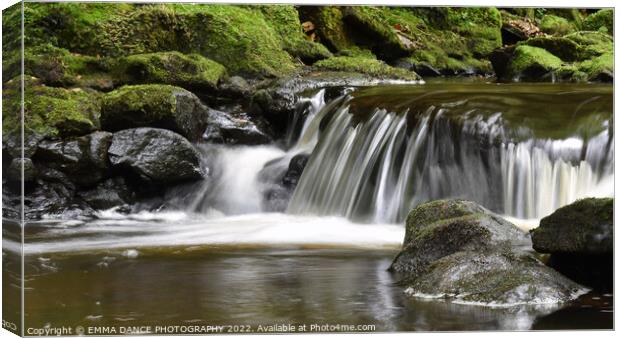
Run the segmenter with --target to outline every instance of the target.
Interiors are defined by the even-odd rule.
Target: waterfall
[[[322,132],[289,204],[288,213],[304,214],[336,215],[367,222],[402,222],[412,207],[425,201],[443,198],[462,198],[476,201],[496,212],[519,218],[540,218],[567,204],[584,197],[613,195],[613,185],[608,184],[613,178],[613,136],[608,131],[608,125],[603,126],[604,131],[586,141],[577,137],[557,140],[531,137],[524,139],[513,137],[515,133],[507,129],[501,113],[494,113],[486,116],[472,112],[457,117],[446,115],[446,108],[431,106],[424,112],[415,116],[407,111],[397,113],[378,108],[374,109],[368,118],[361,120],[350,112],[349,99],[340,99],[339,104],[323,108],[322,115],[331,116],[326,128]],[[310,117],[306,124],[320,124],[317,114]],[[522,127],[517,133],[524,134]]]

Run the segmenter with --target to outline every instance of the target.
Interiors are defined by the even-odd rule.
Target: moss
[[[283,49],[292,56],[301,60],[306,64],[311,64],[319,60],[332,56],[331,52],[324,46],[318,43],[308,40],[302,30],[301,25],[297,11],[292,5],[261,5],[257,6],[250,6],[250,8],[261,11],[267,23],[274,28],[281,40]]]
[[[489,55],[493,50],[502,46],[501,28],[502,24],[502,17],[498,9],[492,7],[482,8],[470,7],[472,8],[449,8],[448,13],[448,24],[452,26],[452,30],[467,39],[468,47],[474,56],[481,57]]]
[[[183,89],[174,86],[166,85],[149,84],[145,85],[136,85],[124,86],[104,95],[102,111],[104,120],[110,113],[115,115],[124,114],[126,119],[139,120],[147,124],[151,119],[152,121],[165,119],[175,114],[177,106],[176,96],[172,93],[176,91],[183,91]]]
[[[610,35],[613,35],[613,9],[602,9],[586,17],[583,23],[583,30],[599,31]]]
[[[541,21],[539,26],[542,31],[548,34],[559,36],[565,35],[574,31],[574,27],[567,19],[553,15],[545,15]]]
[[[333,52],[339,52],[351,48],[355,45],[351,40],[343,21],[343,14],[341,8],[336,6],[302,6],[298,9],[302,20],[312,22],[315,26],[315,30],[320,42],[326,46]]]
[[[552,214],[542,219],[539,227],[531,231],[534,248],[537,251],[545,253],[586,253],[611,252],[613,248],[613,198],[585,198],[558,209]]]
[[[68,50],[48,44],[44,44],[33,47],[26,48],[24,52],[24,74],[36,77],[47,85],[69,87],[75,86],[80,87],[87,87],[99,89],[105,89],[111,87],[112,81],[110,75],[106,73],[106,67],[103,59],[96,57],[70,53]],[[18,52],[3,61],[3,75],[7,78],[11,78],[21,73],[21,56]]]
[[[318,69],[323,70],[339,71],[364,73],[372,76],[406,80],[418,80],[421,78],[414,72],[392,67],[379,60],[363,57],[338,56],[317,62],[315,65]]]
[[[515,53],[508,67],[509,78],[518,77],[530,80],[541,80],[546,75],[558,69],[562,66],[562,60],[556,56],[541,48],[524,45],[520,45],[515,49]]]
[[[529,46],[541,48],[560,58],[562,61],[575,61],[583,59],[583,55],[582,46],[578,44],[573,40],[562,37],[541,36],[528,39],[528,40],[522,43]]]
[[[607,53],[589,60],[583,62],[578,65],[578,70],[586,74],[588,81],[594,81],[613,82],[614,60],[613,53]]]
[[[198,53],[222,64],[232,73],[253,76],[277,76],[291,73],[298,68],[286,51],[282,50],[282,42],[275,29],[268,24],[260,11],[237,6],[221,5],[158,4],[154,5],[114,4],[37,3],[28,5],[33,14],[28,23],[28,29],[32,35],[73,52],[95,56],[100,55],[113,57],[173,50],[189,53]]]
[[[99,122],[101,103],[101,94],[93,90],[77,88],[71,89],[58,88],[41,85],[37,79],[29,77],[25,84],[24,97],[24,127],[27,134],[33,133],[53,137],[63,137],[77,135],[83,135],[99,129]],[[3,132],[8,134],[18,129],[20,125],[20,104],[19,76],[8,82],[3,91],[4,108],[3,119]]]
[[[572,40],[581,46],[582,50],[582,57],[585,59],[601,55],[607,53],[613,53],[614,47],[613,42],[613,38],[606,34],[599,32],[581,31],[566,35],[565,38]]]
[[[137,54],[122,58],[116,61],[112,71],[114,73],[115,81],[122,84],[127,83],[131,84],[148,83],[171,84],[187,88],[210,89],[216,88],[220,80],[226,76],[226,71],[225,67],[216,62],[197,54],[191,54],[187,55],[177,52],[158,52],[160,53]]]

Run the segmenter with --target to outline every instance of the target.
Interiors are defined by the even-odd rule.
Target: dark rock
[[[495,50],[490,54],[489,59],[490,60],[495,73],[498,79],[503,80],[507,80],[508,67],[513,56],[515,48],[515,46],[509,46],[501,48]]]
[[[37,185],[34,190],[25,196],[25,218],[31,220],[40,219],[45,216],[53,218],[70,219],[76,219],[90,217],[94,214],[94,210],[80,199],[75,197],[74,191],[62,184],[58,183],[47,182],[44,184]]]
[[[231,144],[245,144],[249,145],[264,144],[272,142],[271,137],[264,131],[246,117],[235,117],[221,111],[210,109],[208,116],[208,125],[203,135],[203,139],[207,141],[212,142]]]
[[[218,88],[219,90],[219,94],[227,97],[238,98],[245,98],[250,97],[252,88],[245,79],[239,76],[232,76],[219,84]]]
[[[284,175],[282,179],[282,184],[286,187],[293,190],[296,186],[309,159],[310,155],[306,154],[298,154],[293,157],[290,162],[288,169]]]
[[[201,168],[200,156],[198,152],[187,139],[169,130],[152,128],[136,128],[115,132],[108,153],[113,167],[119,170],[129,178],[149,183],[167,184],[189,180],[199,179],[203,177],[203,172]]]
[[[557,210],[552,214],[542,219],[538,228],[531,231],[534,250],[545,253],[567,253],[600,254],[613,252],[613,198],[586,198],[578,201]]]
[[[63,141],[55,141],[45,140],[40,142],[36,153],[35,160],[44,163],[47,167],[59,170],[68,176],[70,180],[80,186],[87,187],[92,186],[106,177],[109,173],[110,167],[107,154],[107,150],[112,140],[112,134],[107,132],[95,132],[85,136]]]
[[[504,251],[492,250],[490,251],[461,251],[434,261],[423,274],[417,275],[404,282],[407,286],[406,293],[414,296],[433,297],[451,297],[459,302],[499,306],[528,305],[556,303],[561,303],[575,298],[587,290],[553,270],[547,267],[531,255],[526,253],[515,253],[509,250]]]
[[[173,86],[148,84],[144,85],[126,86],[109,93],[104,97],[101,118],[102,129],[113,131],[117,131],[129,128],[144,127],[153,127],[167,129],[180,134],[193,141],[200,139],[207,124],[208,109],[196,95],[182,88]]]
[[[131,190],[127,185],[123,177],[117,177],[106,180],[93,189],[85,191],[79,192],[78,195],[80,197],[91,207],[98,210],[121,206],[128,203],[132,203],[134,200],[133,194]]]
[[[24,183],[28,183],[35,180],[37,174],[35,166],[30,158],[14,158],[11,162],[8,170],[7,177],[11,183],[20,183],[22,180],[22,163],[23,165],[23,179]]]
[[[21,135],[18,133],[8,133],[3,135],[3,139],[2,143],[3,147],[3,159],[6,154],[11,158],[19,158],[22,156],[21,151],[22,146],[21,139]],[[29,133],[24,136],[24,157],[31,158],[36,152],[38,143],[43,139],[42,135],[34,133]]]
[[[443,257],[460,251],[475,250],[501,245],[518,246],[529,246],[529,240],[527,236],[513,225],[475,203],[461,200],[439,200],[422,204],[412,210],[407,218],[405,239],[403,249],[397,256],[389,269],[396,272],[419,273],[431,263]]]
[[[539,252],[551,254],[548,264],[563,274],[580,283],[605,291],[613,289],[613,198],[587,198],[561,208],[540,221],[540,226],[532,231],[532,240],[534,249]]]

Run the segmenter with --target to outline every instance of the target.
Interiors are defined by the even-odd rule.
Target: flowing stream
[[[562,328],[609,325],[611,295],[586,298],[557,312],[558,307],[499,309],[466,306],[443,301],[408,300],[385,269],[402,244],[404,233],[403,220],[412,208],[425,201],[442,198],[461,198],[474,200],[526,230],[536,226],[540,218],[582,197],[613,196],[613,162],[612,87],[600,85],[443,83],[420,85],[396,85],[345,89],[340,97],[327,100],[323,88],[300,99],[300,107],[283,144],[252,146],[198,144],[208,168],[208,177],[203,181],[169,190],[165,209],[124,215],[114,210],[101,211],[96,220],[49,220],[27,224],[25,231],[27,320],[34,327],[53,325],[141,323],[265,324],[286,323],[375,324],[379,331],[408,330],[452,330]],[[281,180],[294,156],[308,154],[308,161],[295,189],[282,189]],[[4,236],[3,247],[8,274],[16,273],[15,253],[20,245]],[[567,323],[558,328],[555,315]]]

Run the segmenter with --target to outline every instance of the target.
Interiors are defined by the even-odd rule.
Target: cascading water
[[[602,132],[586,141],[576,137],[555,140],[522,135],[532,134],[524,127],[508,131],[501,113],[477,114],[472,110],[458,116],[449,115],[451,105],[459,105],[463,102],[431,105],[418,115],[406,111],[397,113],[377,108],[364,120],[350,112],[350,99],[342,99],[338,106],[327,107],[313,118],[328,115],[331,119],[321,135],[290,202],[288,212],[296,214],[336,215],[367,222],[402,222],[411,208],[425,201],[443,198],[462,198],[476,201],[496,212],[519,218],[540,218],[549,214],[559,207],[584,197],[613,195],[612,180],[613,139],[607,121],[602,121]]]

